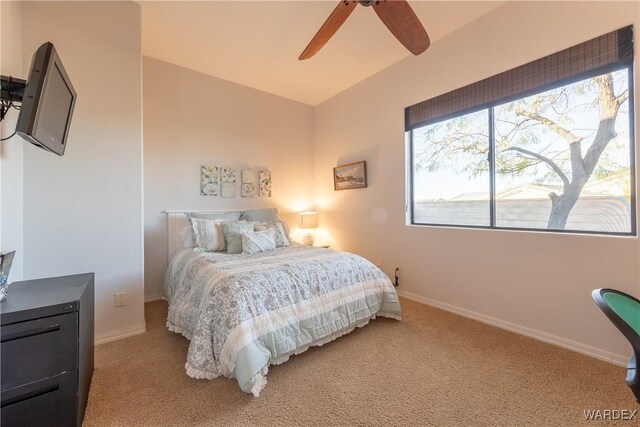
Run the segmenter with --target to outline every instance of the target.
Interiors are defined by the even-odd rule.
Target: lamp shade
[[[319,227],[318,213],[317,212],[301,212],[300,215],[300,229],[314,229]]]

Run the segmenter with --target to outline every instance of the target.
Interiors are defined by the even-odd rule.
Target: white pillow
[[[241,215],[241,211],[229,211],[227,212],[186,212],[185,216],[188,222],[191,231],[192,237],[191,235],[192,242],[190,247],[194,247],[198,245],[196,245],[196,240],[195,233],[192,226],[192,218],[196,218],[214,220],[221,222],[234,221],[238,221]]]
[[[198,218],[191,218],[193,231],[195,236],[196,244],[200,250],[213,252],[214,251],[223,251],[226,249],[224,235],[222,231],[221,224],[224,221]]]
[[[292,242],[293,240],[291,237],[290,227],[289,226],[287,222],[280,219],[280,222],[285,232],[285,236],[289,242]]]
[[[274,250],[276,249],[275,234],[275,229],[267,229],[269,230],[244,233],[242,235],[242,249],[244,254],[252,254]]]
[[[183,248],[192,248],[196,245],[194,241],[193,229],[192,226],[188,225],[181,230],[179,234]]]
[[[274,236],[276,243],[276,247],[283,247],[290,246],[290,241],[288,237],[282,222],[278,220],[279,221],[259,222],[253,222],[255,231],[263,231],[271,229],[274,230]]]

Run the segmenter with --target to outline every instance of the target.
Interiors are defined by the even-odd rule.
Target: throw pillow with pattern
[[[192,227],[195,238],[195,243],[200,250],[213,252],[216,251],[224,251],[226,246],[224,236],[221,227],[221,222],[216,220],[196,218],[192,218]]]
[[[276,243],[276,247],[283,247],[290,246],[290,242],[288,238],[285,230],[281,221],[270,221],[266,222],[255,222],[254,227],[255,231],[265,231],[270,229],[274,231],[274,234]]]
[[[244,254],[253,254],[267,251],[276,250],[275,232],[274,228],[263,231],[259,231],[244,233],[242,235],[242,249]]]

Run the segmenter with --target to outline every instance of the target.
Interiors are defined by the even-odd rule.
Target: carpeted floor
[[[348,425],[519,426],[530,425],[563,426],[600,423],[585,420],[583,409],[639,409],[624,381],[625,369],[404,299],[402,322],[379,318],[367,326],[322,347],[313,348],[281,365],[270,368],[267,386],[259,398],[242,393],[234,380],[222,378],[211,381],[190,379],[184,371],[188,340],[165,329],[166,304],[161,301],[146,304],[147,333],[96,347],[95,369],[84,425],[89,426],[281,425]]]

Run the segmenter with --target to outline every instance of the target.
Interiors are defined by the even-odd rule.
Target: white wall
[[[276,207],[285,214],[285,218],[293,227],[296,213],[311,207],[314,199],[313,126],[313,108],[306,105],[150,58],[144,56],[144,169],[145,215],[145,294],[149,299],[163,295],[162,287],[167,264],[167,243],[165,210],[238,210],[266,207]],[[272,172],[272,198],[240,198],[239,190],[236,198],[200,196],[199,192],[200,168],[203,164],[235,167],[238,171],[244,168],[267,169]]]
[[[0,250],[5,251],[16,250],[9,278],[9,283],[23,278],[23,190],[23,150],[24,142],[19,136],[15,136],[6,141],[0,142]],[[22,63],[22,4],[18,2],[1,1],[0,6],[0,74],[25,79]],[[0,138],[6,138],[14,132],[18,115],[18,110],[11,109],[4,120],[0,124]]]
[[[88,272],[96,273],[95,305],[96,333],[98,340],[121,334],[144,331],[142,188],[142,74],[140,6],[132,2],[24,2],[23,7],[23,69],[27,70],[33,53],[42,42],[50,41],[54,43],[77,92],[78,96],[64,157],[59,157],[24,143],[24,273],[26,278],[32,278]],[[127,305],[119,308],[113,306],[113,294],[118,291],[127,292]]]
[[[628,356],[630,347],[591,301],[590,292],[596,287],[611,286],[633,294],[640,294],[638,238],[419,227],[405,226],[405,195],[404,107],[466,85],[630,24],[636,24],[635,45],[639,47],[640,11],[638,2],[510,2],[432,45],[425,54],[403,60],[318,106],[315,113],[316,204],[322,213],[321,221],[334,246],[361,254],[374,261],[382,260],[384,270],[391,275],[395,266],[402,266],[401,290],[417,298],[528,333],[605,358],[619,362]],[[367,189],[333,192],[332,167],[359,160],[367,160],[369,184]],[[640,123],[640,109],[636,108],[636,123]],[[635,87],[640,88],[638,77],[637,67]]]

